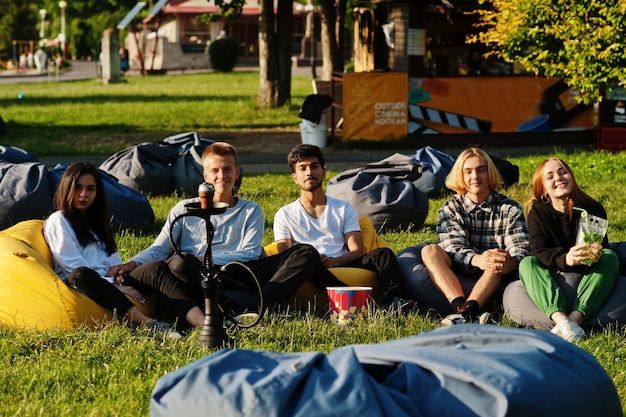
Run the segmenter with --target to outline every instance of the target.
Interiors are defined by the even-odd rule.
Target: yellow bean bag
[[[113,319],[111,313],[101,307],[85,295],[67,286],[54,271],[52,256],[42,234],[43,220],[27,220],[0,232],[0,325],[22,328],[48,329],[57,328],[73,329],[81,325],[96,327]],[[136,304],[143,312],[154,317],[155,309],[154,303],[152,299],[146,305]]]
[[[359,268],[347,267],[337,267],[329,269],[339,280],[349,286],[368,286],[372,287],[372,296],[374,300],[378,299],[382,293],[378,282],[378,278],[375,272]],[[293,297],[293,304],[299,307],[305,306],[306,307],[310,306],[318,310],[323,310],[328,309],[328,302],[326,293],[322,290],[307,281],[297,290]],[[366,253],[374,249],[385,247],[391,247],[387,242],[378,235],[370,218],[366,217],[360,217],[359,220],[363,240],[364,250]],[[278,253],[277,244],[274,242],[264,247],[264,249],[267,255],[273,255]]]

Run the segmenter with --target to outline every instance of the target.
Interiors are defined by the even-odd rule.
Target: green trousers
[[[605,248],[600,259],[587,274],[583,276],[576,290],[576,296],[571,307],[571,311],[577,310],[583,313],[587,319],[597,313],[610,294],[619,273],[619,259],[615,252]],[[568,314],[566,310],[566,300],[552,272],[547,268],[534,256],[527,256],[519,263],[519,276],[533,302],[549,318],[556,312],[562,312]]]

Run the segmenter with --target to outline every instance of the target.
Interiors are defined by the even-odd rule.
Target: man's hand
[[[509,255],[507,251],[495,248],[486,251],[479,255],[474,256],[473,260],[476,266],[482,270],[491,272],[495,274],[506,274],[513,271],[517,266],[517,261]]]
[[[131,271],[137,267],[137,264],[133,261],[125,263],[112,266],[108,269],[106,276],[114,278],[114,284],[119,285],[123,284],[125,276]]]
[[[320,257],[321,263],[327,268],[337,267],[341,266],[341,263],[340,263],[338,258],[330,258],[323,254]]]

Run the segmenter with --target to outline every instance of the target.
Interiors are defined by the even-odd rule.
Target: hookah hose
[[[198,210],[194,208],[191,212],[181,214],[174,218],[170,226],[169,241],[176,255],[188,262],[194,262],[189,259],[193,255],[183,254],[180,250],[180,238],[181,234],[179,232],[179,241],[175,242],[173,236],[174,227],[178,221],[185,217],[193,216],[204,218],[207,224],[207,247],[204,258],[203,267],[201,273],[203,280],[216,279],[218,283],[227,281],[245,290],[250,290],[239,282],[225,274],[229,267],[236,266],[243,268],[252,278],[256,286],[256,289],[259,296],[259,311],[256,319],[249,324],[241,323],[233,315],[226,311],[220,306],[220,309],[231,322],[242,328],[249,328],[255,326],[261,321],[266,309],[261,285],[258,279],[250,267],[241,262],[235,261],[230,262],[217,269],[213,262],[211,250],[211,246],[214,234],[214,230],[210,221],[208,209],[202,209]],[[195,212],[200,210],[202,216]]]

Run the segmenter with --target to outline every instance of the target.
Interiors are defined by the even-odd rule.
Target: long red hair
[[[592,197],[585,193],[578,184],[576,180],[573,172],[567,163],[559,158],[547,158],[538,165],[534,172],[531,183],[533,194],[533,196],[527,203],[528,210],[534,202],[540,202],[546,204],[550,203],[550,198],[543,184],[543,170],[546,164],[551,161],[556,161],[562,165],[564,169],[568,172],[572,179],[571,190],[568,201],[568,213],[571,220],[572,216],[572,210],[574,206],[587,203],[594,201]]]

